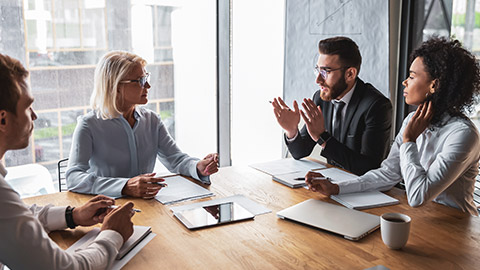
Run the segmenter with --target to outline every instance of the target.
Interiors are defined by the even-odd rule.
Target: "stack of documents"
[[[337,183],[346,181],[354,179],[358,177],[357,175],[347,172],[337,168],[327,168],[329,169],[325,169],[317,171],[317,172],[322,174],[324,176],[330,178],[332,182]]]
[[[326,168],[326,166],[322,164],[312,161],[304,159],[300,160],[296,160],[292,158],[283,159],[262,163],[255,164],[249,165],[252,167],[265,173],[272,175],[272,179],[291,188],[295,188],[302,187],[306,186],[304,179],[300,180],[295,178],[304,178],[307,172],[312,170],[316,170]]]
[[[383,193],[379,191],[371,191],[369,192],[351,193],[345,194],[331,195],[330,198],[347,207],[353,209],[361,210],[364,209],[379,207],[397,204],[400,202],[398,200]]]
[[[310,171],[310,170],[326,168],[325,166],[319,163],[312,161],[304,159],[298,160],[291,158],[283,159],[262,163],[260,163],[249,165],[252,167],[265,173],[272,175],[278,175],[302,171]]]
[[[187,200],[198,199],[213,196],[214,194],[210,191],[192,182],[180,175],[175,175],[177,176],[165,177],[165,182],[168,186],[163,188],[159,191],[154,198],[163,204],[171,204]]]

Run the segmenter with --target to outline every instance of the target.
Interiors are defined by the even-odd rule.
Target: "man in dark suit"
[[[328,163],[345,169],[359,175],[378,167],[388,153],[391,130],[392,105],[390,101],[372,85],[364,82],[357,77],[361,64],[361,55],[355,42],[345,37],[335,37],[319,41],[319,55],[315,71],[317,75],[316,82],[321,88],[313,95],[313,99],[304,99],[302,104],[303,110],[299,110],[297,102],[293,102],[293,110],[289,108],[281,98],[275,98],[273,103],[274,113],[280,126],[285,130],[285,138],[289,151],[296,160],[310,155],[315,145],[319,144],[322,149],[321,155],[327,158]],[[298,126],[301,116],[305,122],[305,126],[299,131]]]

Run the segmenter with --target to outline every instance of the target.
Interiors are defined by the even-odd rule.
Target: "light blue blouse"
[[[133,129],[122,115],[117,118],[105,120],[98,117],[92,111],[78,118],[78,123],[74,132],[72,146],[70,153],[68,168],[66,175],[68,189],[75,192],[91,194],[103,194],[109,196],[118,197],[122,196],[121,191],[128,180],[133,177],[153,171],[157,155],[162,164],[170,171],[192,177],[206,184],[210,184],[210,177],[199,177],[196,166],[200,159],[191,157],[180,150],[173,139],[169,134],[159,115],[152,111],[138,106],[133,114],[136,120]]]

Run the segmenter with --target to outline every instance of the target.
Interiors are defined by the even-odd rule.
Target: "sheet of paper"
[[[332,182],[341,182],[351,180],[357,178],[358,176],[351,173],[349,173],[337,168],[329,168],[327,169],[323,169],[316,172],[320,173],[323,174],[323,175],[332,179]]]
[[[192,209],[205,206],[213,205],[226,202],[236,202],[256,216],[259,215],[271,212],[271,210],[242,195],[234,195],[229,197],[210,200],[181,206],[172,207],[169,209],[173,212],[175,212]]]
[[[318,169],[326,168],[326,166],[316,162],[306,159],[296,160],[292,158],[283,159],[267,162],[254,164],[250,165],[251,167],[271,175],[276,175],[296,172],[301,171],[306,171]]]
[[[215,195],[207,189],[203,188],[202,186],[198,185],[179,175],[169,177],[165,177],[165,182],[168,186],[161,189],[154,198],[163,204],[171,204],[182,201],[203,198],[213,196]]]
[[[276,175],[278,174],[273,175],[272,178],[273,180],[283,184],[292,188],[303,187],[306,185],[305,180],[294,180],[297,178],[304,178],[307,173],[307,171],[298,171],[300,172],[296,172],[283,174]]]
[[[122,258],[121,260],[115,260],[112,266],[111,270],[117,270],[122,268],[126,264],[144,247],[157,235],[155,233],[151,232]],[[95,227],[85,235],[66,250],[68,252],[72,253],[76,250],[84,246],[88,246],[88,244],[94,241],[97,236],[100,232],[100,228]]]

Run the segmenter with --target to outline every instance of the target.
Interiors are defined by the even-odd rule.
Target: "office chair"
[[[59,192],[66,191],[68,190],[66,182],[66,173],[68,162],[68,158],[66,158],[58,161],[57,166],[58,180],[58,184]]]

